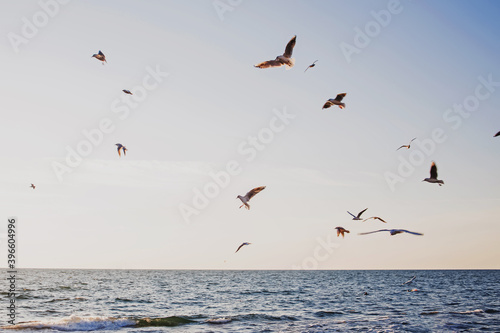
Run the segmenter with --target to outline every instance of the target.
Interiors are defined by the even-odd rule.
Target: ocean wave
[[[115,301],[116,302],[132,303],[153,303],[152,301],[146,300],[134,299],[136,300],[125,298],[116,298]]]
[[[64,301],[68,301],[72,299],[69,298],[61,298],[57,299],[53,299],[45,302],[48,303],[59,302]]]
[[[192,323],[193,321],[186,318],[174,316],[170,316],[172,317],[158,318],[150,318],[138,319],[136,322],[135,327],[158,327],[160,326],[165,327],[169,327],[178,326],[180,325]]]
[[[484,313],[485,311],[481,309],[476,309],[474,310],[470,310],[454,312],[449,312],[452,314],[473,314]]]
[[[129,326],[135,326],[136,321],[128,319],[123,319],[104,317],[84,317],[72,316],[67,318],[63,318],[58,320],[36,321],[16,324],[16,325],[0,327],[3,329],[22,330],[26,329],[29,330],[37,330],[50,329],[60,331],[83,331],[106,330],[113,330]]]
[[[257,314],[254,313],[250,314],[238,315],[230,317],[230,318],[234,320],[251,321],[255,320],[258,321],[262,320],[271,321],[295,321],[299,320],[299,319],[293,316],[281,315],[283,316],[275,316],[264,314]]]
[[[49,329],[59,331],[86,331],[109,330],[117,330],[121,328],[128,327],[171,327],[191,323],[194,321],[184,318],[175,316],[160,318],[124,318],[102,317],[86,317],[73,316],[56,320],[36,321],[21,323],[14,325],[0,327],[0,329],[21,330],[40,330]]]
[[[20,295],[15,298],[20,299],[27,299],[38,298],[40,297],[31,296],[26,294],[22,294]]]
[[[421,312],[420,315],[435,315],[439,314],[439,311],[429,311],[425,312]]]
[[[319,311],[314,313],[314,315],[317,317],[326,317],[339,315],[343,315],[345,313],[338,311]]]

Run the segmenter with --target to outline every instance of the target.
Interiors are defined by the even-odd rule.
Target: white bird
[[[335,99],[329,99],[324,105],[322,109],[330,108],[333,105],[338,105],[340,109],[344,109],[346,104],[341,102],[346,95],[346,93],[340,93],[342,94],[338,94]]]
[[[403,145],[396,150],[398,150],[405,147],[408,149],[409,149],[411,144],[416,138],[413,138],[408,145]]]
[[[444,182],[443,180],[439,180],[437,179],[438,175],[437,171],[437,167],[435,163],[436,162],[432,162],[430,172],[430,178],[426,178],[422,181],[425,181],[431,183],[438,183],[440,187],[441,186],[445,183]]]
[[[387,231],[391,233],[390,234],[391,236],[402,233],[409,233],[415,235],[423,235],[422,233],[414,232],[402,229],[383,229],[379,230],[370,232],[363,233],[359,233],[359,235],[365,235],[374,233]]]
[[[411,284],[416,278],[416,276],[411,277],[408,281],[407,281],[402,284],[402,285]]]
[[[308,66],[304,72],[304,73],[310,68],[312,68],[316,66],[315,63],[319,60],[315,60],[312,64]]]
[[[237,198],[241,200],[243,204],[238,208],[240,208],[244,206],[248,210],[250,209],[250,205],[248,204],[249,200],[253,197],[258,193],[266,188],[266,186],[260,186],[262,187],[258,187],[251,190],[244,196],[238,195]]]
[[[115,145],[119,148],[117,148],[119,156],[121,157],[120,149],[121,150],[122,150],[124,154],[125,157],[126,155],[127,148],[121,144],[119,143],[118,143]]]
[[[339,237],[339,235],[342,235],[343,239],[344,237],[344,233],[350,233],[350,231],[345,229],[342,227],[337,227],[334,229],[337,229],[337,237]]]
[[[347,211],[353,218],[353,220],[362,220],[361,215],[369,208],[367,208],[358,213],[358,215],[356,216],[348,211]]]
[[[252,244],[248,242],[245,242],[243,243],[239,246],[235,252],[236,253],[244,246]]]
[[[286,68],[288,70],[293,67],[295,63],[295,59],[291,58],[294,47],[296,43],[296,36],[294,36],[288,43],[285,50],[284,54],[277,56],[274,60],[264,61],[254,66],[261,69],[273,67],[280,67],[284,65]]]
[[[104,62],[108,63],[107,62],[105,55],[99,50],[99,52],[98,53],[93,55],[92,57],[94,57],[98,60],[100,60],[103,64],[104,66]]]
[[[384,223],[388,223],[386,221],[379,217],[373,216],[374,217],[370,217],[368,218],[363,220],[363,222],[364,222],[370,219],[375,219],[379,220]]]

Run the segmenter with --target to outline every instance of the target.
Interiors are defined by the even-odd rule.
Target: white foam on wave
[[[123,327],[132,326],[136,324],[135,320],[104,317],[80,317],[73,315],[73,316],[56,320],[27,322],[9,326],[1,327],[4,329],[51,329],[61,331],[83,331],[106,330],[114,330]]]
[[[480,313],[484,313],[484,310],[480,309],[475,309],[477,310],[472,310],[456,312],[452,312],[452,313],[459,314],[467,314]]]
[[[206,320],[207,323],[214,324],[223,324],[231,322],[232,320],[231,318],[227,318],[223,317],[225,318],[214,318]]]

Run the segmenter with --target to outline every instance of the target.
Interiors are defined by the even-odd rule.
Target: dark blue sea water
[[[3,284],[0,298],[2,330],[13,329],[23,332],[93,331],[110,332],[359,332],[500,332],[500,270],[478,271],[474,270],[418,271],[180,271],[158,270],[19,270],[16,288],[21,289],[17,299],[17,325],[8,325],[5,308],[9,304],[5,284]],[[416,278],[411,284],[401,285],[415,274]]]

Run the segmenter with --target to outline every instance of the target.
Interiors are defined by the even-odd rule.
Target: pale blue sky
[[[234,1],[232,10],[219,14],[215,5],[229,1],[72,1],[64,5],[30,38],[23,37],[23,26],[44,12],[37,1],[3,3],[0,10],[2,94],[0,102],[2,155],[0,167],[1,233],[6,232],[7,216],[18,216],[19,267],[62,268],[268,269],[314,268],[327,269],[498,268],[500,196],[496,191],[500,186],[500,137],[492,138],[500,129],[500,45],[498,41],[500,5],[495,1],[385,1]],[[180,213],[181,204],[193,206],[194,191],[212,181],[208,173],[223,170],[231,159],[238,162],[242,170],[187,224]],[[65,162],[68,147],[74,149],[86,139],[82,132],[97,128],[103,119],[109,119],[114,126],[71,173],[58,180],[52,164]],[[294,116],[250,162],[240,149],[249,149],[248,136],[257,136],[283,110]],[[115,110],[134,98],[123,94],[122,89],[134,90],[155,69],[167,74],[123,120]],[[256,69],[253,65],[281,54],[292,36],[298,35],[293,55],[296,60],[295,68]],[[397,176],[400,163],[417,154],[422,157],[411,174],[391,188],[384,177],[389,173]],[[356,45],[357,32],[371,26],[379,28],[348,62],[341,45]],[[237,195],[264,184],[267,188],[251,200],[251,211],[240,210]],[[378,234],[362,236],[356,234],[383,228],[399,228],[422,232],[424,236]],[[368,207],[365,217],[380,216],[389,223],[352,221],[346,211],[356,212]],[[436,128],[446,137],[428,154],[417,143],[430,139]],[[444,186],[420,182],[429,175],[430,161],[436,161]],[[321,109],[325,101],[344,91],[346,108]],[[465,117],[452,112],[453,106],[479,100],[476,110]],[[372,13],[388,12],[391,7],[399,10],[385,27],[376,22]],[[104,66],[90,56],[101,49],[109,61]],[[344,239],[336,237],[334,228],[339,225],[351,231]],[[118,158],[115,142],[128,147],[127,157]],[[16,53],[11,41],[14,35],[26,38]],[[417,136],[410,150],[395,150]],[[253,243],[233,255],[242,242]],[[318,66],[303,73],[315,59]],[[483,80],[494,82],[489,91]]]

